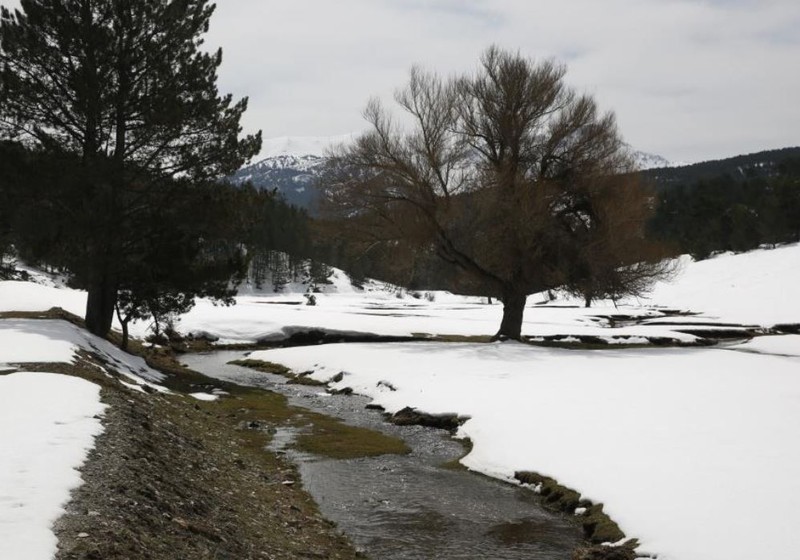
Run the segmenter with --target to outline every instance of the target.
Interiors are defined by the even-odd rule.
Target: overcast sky
[[[417,63],[444,74],[474,69],[479,54],[491,43],[537,58],[553,57],[568,64],[567,81],[577,89],[594,94],[603,108],[615,111],[625,139],[636,148],[676,160],[695,161],[800,144],[800,0],[548,0],[219,0],[208,42],[223,47],[224,60],[220,78],[223,91],[251,97],[245,124],[249,129],[261,128],[265,136],[332,136],[365,128],[360,112],[371,95],[390,98],[394,90],[405,83],[410,66]]]
[[[568,64],[567,81],[577,89],[595,95],[603,109],[615,110],[624,137],[633,147],[675,160],[690,162],[800,144],[800,0],[225,0],[220,0],[207,39],[209,46],[221,46],[225,55],[220,74],[220,91],[250,97],[250,108],[243,121],[247,130],[263,130],[265,138],[281,136],[331,136],[365,129],[361,111],[371,95],[390,99],[394,90],[404,84],[414,63],[444,74],[472,70],[482,50],[494,43],[535,58],[554,58]]]

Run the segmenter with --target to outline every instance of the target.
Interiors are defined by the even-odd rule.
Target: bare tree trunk
[[[524,291],[513,287],[504,290],[502,299],[503,303],[503,316],[499,331],[494,335],[493,340],[502,340],[506,339],[521,340],[521,330],[525,305],[527,299],[527,295]]]
[[[131,319],[131,315],[128,315],[125,317],[122,316],[118,302],[115,305],[115,310],[117,318],[121,326],[122,330],[122,337],[120,347],[122,350],[127,351],[128,347],[129,337],[129,323]]]
[[[91,333],[103,338],[106,337],[111,328],[117,297],[117,286],[115,281],[107,271],[97,271],[92,273],[88,288],[87,303],[85,319],[86,327]]]
[[[589,308],[591,307],[591,303],[593,299],[591,292],[585,292],[584,294],[584,298],[585,308]]]
[[[129,325],[128,321],[121,322],[122,332],[122,337],[120,347],[122,350],[127,351],[128,347],[129,337],[129,331],[128,327]]]

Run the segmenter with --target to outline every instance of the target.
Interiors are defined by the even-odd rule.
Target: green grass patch
[[[242,444],[249,449],[262,451],[271,441],[270,427],[285,425],[307,428],[307,432],[299,437],[295,445],[298,449],[318,455],[339,459],[354,458],[387,454],[404,454],[411,451],[402,440],[375,431],[347,425],[337,419],[289,405],[287,398],[281,394],[257,388],[250,388],[210,378],[181,365],[168,349],[156,350],[141,346],[137,343],[132,345],[131,350],[144,356],[150,366],[167,374],[163,384],[171,390],[181,393],[188,393],[212,386],[223,389],[230,394],[215,401],[196,401],[192,398],[192,404],[236,427],[251,425],[267,427],[264,429],[238,429]],[[291,376],[291,371],[281,365],[251,360],[264,371],[275,373],[282,371]],[[82,376],[87,377],[90,372],[93,381],[109,381],[98,368],[86,367]],[[47,365],[53,372],[65,369],[75,375],[76,366],[68,364],[59,364],[58,368]]]
[[[66,311],[59,307],[53,307],[46,311],[16,311],[0,312],[0,319],[58,319],[67,321],[84,329],[84,323],[83,319]]]
[[[299,375],[291,378],[287,383],[288,384],[311,386],[325,386],[325,383],[314,379],[305,375]]]
[[[632,349],[640,349],[653,348],[659,346],[665,346],[668,344],[639,343],[619,343],[583,342],[567,342],[556,340],[545,340],[541,341],[535,340],[524,340],[525,343],[534,346],[572,350],[609,350]]]
[[[308,452],[337,459],[393,454],[404,454],[411,451],[402,440],[375,431],[347,425],[337,419],[296,407],[289,406],[287,398],[278,393],[256,388],[250,388],[211,378],[184,366],[177,361],[174,350],[169,348],[156,348],[145,346],[138,339],[130,339],[128,353],[143,357],[149,366],[168,375],[161,384],[174,392],[185,394],[214,387],[224,390],[230,394],[215,401],[190,400],[192,405],[235,427],[245,426],[249,424],[268,427],[265,429],[241,429],[237,431],[245,447],[262,452],[271,439],[270,426],[288,425],[307,428],[307,432],[297,439],[296,447]],[[46,371],[82,377],[103,386],[117,385],[96,363],[98,357],[85,352],[79,352],[79,359],[74,363],[46,363],[21,364],[17,367],[10,367],[2,373],[11,373],[20,367],[27,371]],[[254,360],[238,360],[231,363],[300,380],[317,382],[302,376],[296,376],[286,367],[269,362]],[[7,314],[8,318],[64,319],[75,320],[58,308],[44,313],[19,313]],[[116,343],[117,333],[111,333],[110,339]],[[163,395],[167,399],[186,397]]]
[[[299,436],[295,445],[298,449],[311,453],[337,459],[345,459],[374,456],[388,454],[408,454],[410,449],[403,440],[379,432],[345,424],[334,418],[314,413],[306,415],[311,427],[310,432]]]
[[[335,418],[288,405],[287,399],[282,395],[260,389],[235,387],[229,396],[216,401],[199,403],[206,410],[226,418],[236,425],[272,426],[287,425],[307,429],[298,438],[294,445],[298,450],[335,459],[345,459],[390,454],[404,454],[411,451],[402,440],[371,430],[347,425]],[[248,446],[262,448],[270,442],[272,436],[267,429],[243,429],[243,436]]]
[[[294,376],[291,370],[283,365],[267,361],[251,359],[240,359],[227,362],[230,364],[249,368],[257,371],[279,375],[290,378]]]

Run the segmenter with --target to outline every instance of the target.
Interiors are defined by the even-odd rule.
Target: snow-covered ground
[[[784,323],[800,323],[800,245],[796,244],[772,249],[761,249],[738,255],[729,253],[695,263],[688,256],[681,259],[681,272],[674,282],[663,282],[658,284],[645,303],[688,310],[701,313],[703,317],[726,322],[756,324],[766,326]]]
[[[47,276],[39,275],[36,282],[10,281],[0,281],[0,312],[25,311],[46,311],[54,307],[60,307],[78,316],[83,316],[86,306],[86,293],[82,291],[55,287]]]
[[[0,484],[0,558],[12,560],[47,560],[55,555],[57,542],[51,526],[62,513],[72,490],[81,484],[80,474],[77,470],[83,463],[102,427],[99,417],[103,411],[98,386],[79,378],[48,373],[19,372],[0,377]]]
[[[766,327],[800,321],[800,244],[770,250],[760,250],[738,255],[727,254],[695,263],[687,257],[681,258],[680,271],[673,281],[659,283],[646,299],[624,301],[617,308],[610,302],[599,302],[589,309],[583,308],[579,301],[560,299],[545,306],[543,294],[530,295],[522,333],[529,337],[568,336],[595,336],[618,342],[627,337],[656,337],[691,342],[697,338],[682,331],[681,325],[697,323],[736,323]],[[307,305],[303,292],[308,288],[301,284],[291,284],[280,294],[243,287],[233,307],[217,306],[206,300],[199,300],[194,308],[180,319],[178,329],[185,333],[206,333],[219,338],[221,342],[249,342],[283,338],[298,330],[319,329],[336,332],[369,333],[390,336],[408,336],[414,334],[440,334],[474,336],[492,335],[498,329],[503,308],[498,302],[488,305],[485,298],[459,296],[443,292],[418,293],[416,299],[404,291],[399,298],[391,287],[378,283],[368,284],[366,290],[355,290],[342,272],[336,270],[332,285],[315,295],[316,305]],[[83,315],[86,300],[84,292],[25,282],[0,282],[0,311],[43,311],[58,305],[77,315]],[[630,320],[610,330],[609,315],[642,319],[642,324],[632,324]],[[132,335],[143,337],[147,334],[147,321],[131,326]],[[664,317],[663,310],[678,310],[698,314],[691,317]]]
[[[622,302],[617,308],[610,302],[600,302],[586,310],[579,301],[560,299],[545,306],[543,294],[530,295],[522,334],[532,337],[562,335],[612,337],[663,337],[689,342],[696,338],[681,332],[677,324],[712,323],[733,323],[769,327],[779,324],[800,322],[800,244],[769,250],[759,250],[739,255],[727,254],[695,263],[688,256],[681,259],[679,271],[672,281],[658,283],[649,297]],[[239,296],[235,307],[225,308],[202,301],[181,319],[180,330],[187,332],[207,332],[230,342],[280,338],[299,330],[314,328],[337,331],[403,336],[417,333],[463,335],[493,335],[499,327],[503,307],[498,302],[488,305],[485,298],[455,296],[446,292],[419,293],[416,299],[407,294],[399,298],[384,285],[371,285],[366,292],[354,291],[344,275],[336,274],[332,288],[315,295],[317,306],[305,305],[302,285],[294,286],[289,293],[276,294],[250,291]],[[608,315],[643,319],[643,324],[635,325],[629,321],[611,330]],[[664,317],[663,310],[676,310],[698,314],[692,317]]]
[[[163,374],[147,366],[143,359],[123,352],[109,342],[98,338],[68,322],[57,320],[8,319],[0,321],[0,364],[23,363],[53,363],[57,362],[68,363],[72,362],[78,350],[83,350],[101,357],[110,368],[124,376],[129,384],[137,386],[147,385],[156,390],[164,391],[163,387],[156,384],[164,378]]]
[[[455,413],[472,417],[458,431],[475,445],[463,463],[472,469],[507,479],[517,471],[531,470],[553,477],[597,503],[601,502],[626,533],[642,540],[641,552],[661,553],[664,558],[679,560],[751,560],[755,558],[784,558],[800,549],[800,515],[796,504],[800,491],[800,359],[734,351],[737,347],[710,349],[629,349],[586,351],[536,347],[515,343],[477,344],[405,343],[397,344],[328,345],[254,352],[248,357],[280,363],[298,371],[315,371],[312,377],[323,382],[344,371],[344,378],[334,388],[350,387],[392,412],[408,406],[432,413]]]
[[[670,560],[726,560],[791,557],[800,547],[800,509],[793,504],[800,494],[800,369],[800,335],[783,335],[709,348],[617,348],[601,350],[547,348],[516,344],[419,343],[326,345],[255,353],[252,357],[283,363],[299,371],[316,370],[315,377],[326,381],[341,371],[348,373],[337,386],[349,386],[392,411],[409,405],[430,413],[449,412],[472,417],[460,430],[475,446],[463,462],[471,468],[506,479],[519,469],[543,473],[601,503],[629,536],[642,539],[642,549]],[[682,258],[682,270],[671,283],[658,284],[649,298],[585,309],[566,299],[542,306],[542,295],[530,296],[522,333],[531,337],[596,336],[614,342],[644,343],[654,336],[692,342],[696,337],[681,331],[729,323],[763,327],[800,323],[800,244],[738,255],[728,254],[697,263]],[[305,329],[386,335],[491,335],[497,330],[502,310],[500,304],[439,292],[413,299],[374,284],[367,292],[355,290],[338,274],[332,287],[315,296],[317,305],[307,305],[300,285],[283,294],[243,291],[234,307],[216,307],[202,300],[177,326],[184,333],[210,333],[227,343],[280,338]],[[57,305],[80,315],[85,305],[85,294],[52,286],[0,281],[0,311],[20,310],[41,311]],[[34,326],[0,320],[0,347]],[[83,348],[75,333],[61,334],[61,340]],[[665,309],[693,313],[690,317],[665,314]],[[133,334],[144,335],[146,323],[133,326]],[[59,339],[34,329],[26,335]]]
[[[532,347],[519,344],[388,344],[332,345],[254,352],[250,357],[284,364],[299,372],[313,370],[315,379],[329,381],[340,372],[346,373],[334,388],[351,387],[392,412],[410,406],[431,413],[454,413],[471,417],[458,432],[475,445],[463,462],[470,468],[507,479],[517,471],[532,470],[552,477],[604,506],[629,536],[641,539],[640,551],[673,560],[741,560],[791,557],[800,547],[800,514],[795,502],[800,495],[800,360],[800,335],[760,337],[750,342],[707,349],[627,349],[594,351]],[[768,327],[781,323],[800,323],[800,246],[737,255],[724,255],[696,264],[685,258],[675,283],[657,286],[645,309],[629,303],[619,310],[535,307],[527,310],[524,332],[535,337],[544,333],[583,334],[610,330],[595,316],[607,312],[641,317],[656,313],[657,306],[699,313],[694,317],[652,318],[665,328],[682,323],[743,323]],[[379,311],[367,322],[387,318],[424,332],[489,334],[499,318],[499,308],[461,301]],[[612,331],[654,334],[646,323]],[[340,309],[341,322],[365,310]]]

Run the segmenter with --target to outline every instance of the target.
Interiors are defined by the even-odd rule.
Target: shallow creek
[[[335,523],[368,557],[376,559],[503,559],[570,560],[573,551],[583,543],[580,527],[567,517],[543,510],[532,491],[463,470],[441,467],[465,453],[462,444],[450,438],[448,432],[416,426],[396,426],[385,421],[379,412],[365,409],[368,400],[360,396],[328,395],[323,388],[287,384],[284,377],[254,371],[226,363],[244,357],[244,353],[227,351],[183,356],[182,363],[208,376],[248,386],[255,386],[286,395],[291,404],[341,419],[349,424],[380,431],[403,439],[413,451],[405,456],[392,455],[346,460],[334,460],[295,452],[291,446],[297,428],[277,429],[271,448],[287,455],[298,467],[304,487],[317,502],[323,515]]]

